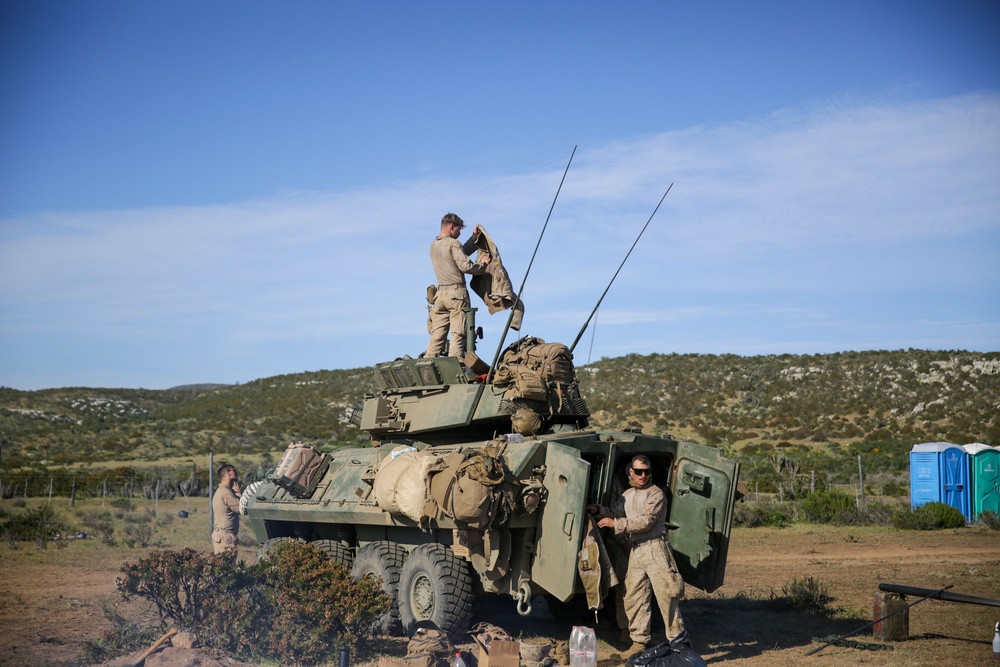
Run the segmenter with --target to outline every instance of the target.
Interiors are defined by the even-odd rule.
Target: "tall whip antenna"
[[[570,352],[572,353],[601,304],[618,274],[624,265],[664,200],[672,187],[673,183],[671,183],[652,213],[620,265],[592,311],[570,347]]]
[[[553,210],[557,200],[576,151],[577,147],[575,145],[568,162],[542,229],[521,285],[518,291],[516,299],[512,308],[501,337],[494,357],[489,369],[485,384],[489,384],[493,375],[505,342],[506,336],[510,328],[514,315],[514,310],[521,301],[521,296],[524,288],[534,260],[550,219]]]

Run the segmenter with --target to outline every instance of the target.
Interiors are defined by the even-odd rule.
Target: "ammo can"
[[[908,639],[909,629],[909,609],[906,602],[899,594],[879,591],[874,595],[873,616],[874,622],[873,631],[875,639],[887,641],[900,641]],[[891,614],[895,614],[887,618]]]

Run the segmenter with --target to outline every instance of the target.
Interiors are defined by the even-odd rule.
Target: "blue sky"
[[[524,291],[526,334],[571,343],[668,185],[675,184],[576,349],[577,363],[631,353],[805,353],[904,348],[1000,351],[1000,4],[994,1],[682,2],[172,2],[0,0],[0,385],[23,389],[71,386],[164,388],[194,382],[244,382],[281,373],[364,366],[423,350],[426,342],[424,290],[433,279],[427,252],[441,216],[451,210],[494,236],[519,287],[571,152],[578,147]],[[480,309],[481,356],[492,357],[506,320]]]

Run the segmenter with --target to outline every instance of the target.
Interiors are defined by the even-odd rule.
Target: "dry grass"
[[[723,664],[738,667],[788,667],[814,664],[821,667],[974,665],[988,664],[993,624],[998,620],[997,608],[928,601],[910,610],[910,641],[888,644],[886,650],[870,650],[874,642],[867,630],[853,638],[861,643],[850,646],[830,646],[811,658],[804,655],[827,638],[853,631],[870,621],[874,594],[880,581],[931,588],[954,584],[953,591],[1000,599],[1000,532],[979,527],[923,532],[865,527],[834,527],[797,524],[786,529],[735,529],[731,542],[726,584],[713,595],[690,589],[681,607],[695,646],[710,665]],[[43,549],[32,543],[20,543],[15,550],[0,544],[0,665],[72,665],[86,640],[95,638],[108,623],[101,616],[101,601],[115,598],[113,582],[124,560],[134,560],[149,550],[106,546],[98,540],[76,540]],[[512,601],[502,598],[477,601],[475,619],[490,621],[523,638],[567,639],[573,624],[593,625],[593,616],[585,611],[548,613],[543,597],[536,597],[536,613],[526,618],[516,615]],[[208,549],[208,498],[186,500],[161,501],[153,525],[170,513],[174,519],[155,529],[166,547]],[[805,611],[791,606],[781,591],[793,580],[811,577],[833,598],[825,607]],[[603,618],[598,628],[600,658],[607,661],[624,647],[617,632]],[[378,651],[397,656],[406,652],[404,641],[386,638]],[[154,502],[136,499],[134,513],[147,513]],[[101,509],[99,500],[76,504],[79,511]],[[241,558],[253,558],[253,547],[241,547]],[[67,511],[68,499],[54,499],[55,506]],[[182,508],[190,513],[189,519],[176,518]],[[10,500],[0,505],[10,510]]]

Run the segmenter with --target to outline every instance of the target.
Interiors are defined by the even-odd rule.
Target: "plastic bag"
[[[634,667],[707,667],[705,661],[691,647],[688,635],[684,632],[673,640],[645,650],[629,658],[627,662]]]

